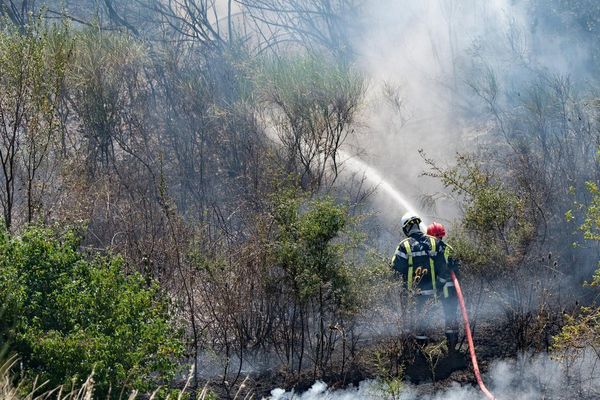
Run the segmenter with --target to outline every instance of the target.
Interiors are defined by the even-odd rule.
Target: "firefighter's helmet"
[[[432,223],[432,224],[427,227],[427,234],[431,236],[433,236],[440,239],[444,237],[446,234],[445,228],[442,224],[435,222]]]
[[[404,233],[408,236],[412,228],[416,225],[418,229],[420,222],[421,224],[421,218],[415,214],[410,212],[403,215],[401,221],[402,229]]]

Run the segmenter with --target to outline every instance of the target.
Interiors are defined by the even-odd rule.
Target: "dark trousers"
[[[435,305],[435,297],[432,295],[420,295],[418,294],[414,297],[415,305],[414,335],[418,342],[423,343],[427,343],[430,337],[432,329],[431,322],[434,318],[432,314],[432,310]],[[454,287],[448,287],[448,297],[445,297],[441,292],[438,296],[441,302],[444,314],[445,330],[445,335],[447,339],[449,349],[454,350],[458,340],[459,325],[458,318],[458,301]]]
[[[454,287],[448,287],[448,296],[447,298],[442,295],[442,299],[441,300],[443,308],[445,321],[445,334],[448,341],[448,346],[450,350],[454,350],[458,340],[459,325],[458,320],[458,300],[455,289]]]
[[[432,311],[435,301],[435,297],[432,295],[426,295],[418,294],[414,296],[415,304],[415,336],[418,342],[426,343],[429,339],[431,331]]]

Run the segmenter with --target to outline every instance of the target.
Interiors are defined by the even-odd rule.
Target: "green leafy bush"
[[[346,224],[348,219],[347,211],[330,199],[312,201],[304,212],[301,212],[301,198],[294,197],[287,193],[280,198],[276,212],[276,217],[280,230],[276,248],[277,259],[292,279],[292,285],[297,291],[300,300],[306,300],[314,296],[326,286],[336,300],[343,302],[345,293],[349,284],[349,275],[348,266],[343,263],[344,246],[333,241],[341,232]]]
[[[0,233],[0,299],[4,305],[4,316],[0,330],[1,338],[9,343],[10,348],[21,356],[30,377],[38,375],[48,380],[51,386],[73,381],[81,383],[94,371],[96,394],[106,396],[110,387],[115,395],[123,388],[147,389],[173,377],[177,359],[182,353],[182,347],[176,331],[169,321],[167,302],[160,297],[159,287],[155,283],[146,281],[139,274],[127,275],[123,273],[123,260],[115,256],[99,256],[87,257],[78,250],[79,238],[72,229],[61,235],[49,229],[30,227],[19,237],[13,237],[5,231]]]
[[[507,273],[511,276],[526,263],[535,239],[536,213],[531,208],[527,194],[505,183],[497,173],[486,168],[482,162],[472,155],[457,155],[456,166],[445,168],[439,167],[421,151],[421,154],[432,170],[425,175],[437,178],[459,199],[463,212],[462,220],[451,240],[453,247],[463,262],[464,270],[478,275],[482,274],[489,278],[494,274],[500,276]]]

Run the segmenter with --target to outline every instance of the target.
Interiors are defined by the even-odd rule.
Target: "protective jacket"
[[[444,248],[443,254],[446,266],[445,270],[439,274],[438,279],[443,293],[442,304],[444,312],[445,322],[445,333],[450,351],[454,351],[458,340],[458,321],[457,316],[458,304],[458,300],[455,287],[450,275],[450,271],[454,271],[457,276],[459,273],[459,260],[454,257],[452,247],[444,242],[441,238],[439,241]]]
[[[441,239],[437,239],[439,240],[440,248],[443,248],[443,255],[445,263],[445,268],[441,269],[438,277],[439,286],[438,290],[442,290],[444,299],[445,298],[457,296],[454,290],[454,284],[452,280],[450,275],[450,271],[454,271],[457,276],[459,276],[460,263],[459,260],[454,257],[452,247],[446,243]]]
[[[409,237],[401,241],[393,257],[392,262],[393,268],[401,274],[408,289],[413,290],[419,295],[436,295],[438,290],[443,288],[445,284],[450,277],[450,273],[446,261],[445,254],[447,246],[443,241],[432,236],[429,236],[419,231],[411,233]]]

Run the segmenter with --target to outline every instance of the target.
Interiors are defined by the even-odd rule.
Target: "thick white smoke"
[[[498,361],[493,363],[489,372],[485,377],[486,385],[499,400],[511,399],[528,400],[551,399],[598,398],[600,394],[600,374],[596,367],[597,357],[589,351],[568,362],[562,362],[550,358],[546,353],[533,356],[523,355],[516,360]],[[486,398],[476,386],[453,384],[448,387],[439,388],[432,384],[421,385],[417,387],[408,384],[396,394],[387,393],[384,385],[376,381],[363,381],[358,387],[339,390],[329,390],[323,382],[316,382],[311,389],[303,393],[286,392],[282,389],[273,390],[268,400],[339,400],[380,399],[411,400],[415,399],[428,400],[480,400]]]

